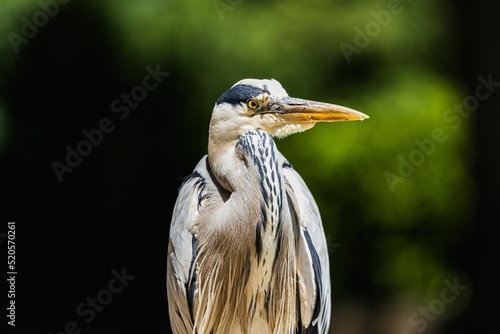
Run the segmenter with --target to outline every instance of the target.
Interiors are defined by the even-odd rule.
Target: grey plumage
[[[210,126],[208,152],[181,185],[172,216],[170,231],[167,264],[167,294],[171,326],[175,333],[327,333],[330,320],[330,275],[327,245],[318,208],[309,190],[300,176],[278,150],[271,136],[284,136],[311,128],[316,122],[363,119],[366,115],[344,107],[290,98],[276,80],[245,79],[239,82],[221,96],[215,105]]]

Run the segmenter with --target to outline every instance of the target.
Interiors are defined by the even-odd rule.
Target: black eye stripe
[[[222,94],[217,101],[217,105],[223,103],[229,103],[233,105],[237,105],[241,103],[246,103],[248,100],[266,92],[266,91],[256,87],[248,85],[237,85]]]

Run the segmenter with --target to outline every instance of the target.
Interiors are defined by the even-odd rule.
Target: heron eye
[[[247,102],[247,106],[251,109],[257,109],[259,105],[257,101],[253,99],[249,99]]]

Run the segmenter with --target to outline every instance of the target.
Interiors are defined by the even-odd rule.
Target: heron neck
[[[209,144],[209,164],[215,177],[232,194],[224,201],[219,201],[208,204],[217,210],[216,220],[210,214],[214,211],[206,210],[201,212],[200,220],[208,223],[199,225],[199,234],[206,236],[199,241],[199,269],[200,277],[206,274],[204,286],[200,290],[199,305],[212,305],[213,315],[217,322],[213,328],[219,329],[223,332],[231,332],[224,324],[232,324],[238,319],[248,319],[248,309],[250,301],[262,302],[262,308],[266,300],[270,300],[269,307],[271,314],[278,315],[284,313],[285,308],[292,308],[287,314],[295,315],[295,268],[293,257],[295,244],[287,202],[280,156],[272,138],[265,132],[253,131],[232,142]],[[296,321],[292,318],[283,325],[287,329],[287,324]],[[237,310],[237,316],[225,310]],[[230,315],[231,319],[223,320],[225,315]],[[281,326],[278,321],[273,326],[277,328]],[[241,324],[245,328],[250,328],[250,324]],[[271,285],[280,286],[272,290]],[[277,315],[272,319],[280,319]]]
[[[218,182],[226,191],[233,192],[239,183],[234,179],[239,170],[244,167],[243,162],[235,156],[235,152],[236,144],[239,138],[239,137],[236,133],[224,131],[224,129],[212,122],[210,125],[208,143],[208,160],[213,173]]]

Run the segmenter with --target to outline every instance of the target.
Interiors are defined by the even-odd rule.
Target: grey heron
[[[318,122],[330,122],[366,119],[367,115],[346,107],[290,97],[278,81],[271,79],[243,79],[236,83],[219,97],[214,106],[208,132],[208,152],[199,162],[192,173],[184,179],[179,189],[171,220],[167,261],[167,294],[170,323],[174,334],[187,333],[213,334],[224,333],[326,333],[329,329],[331,303],[329,257],[327,244],[317,204],[302,178],[276,147],[273,137],[280,138],[312,128]]]

